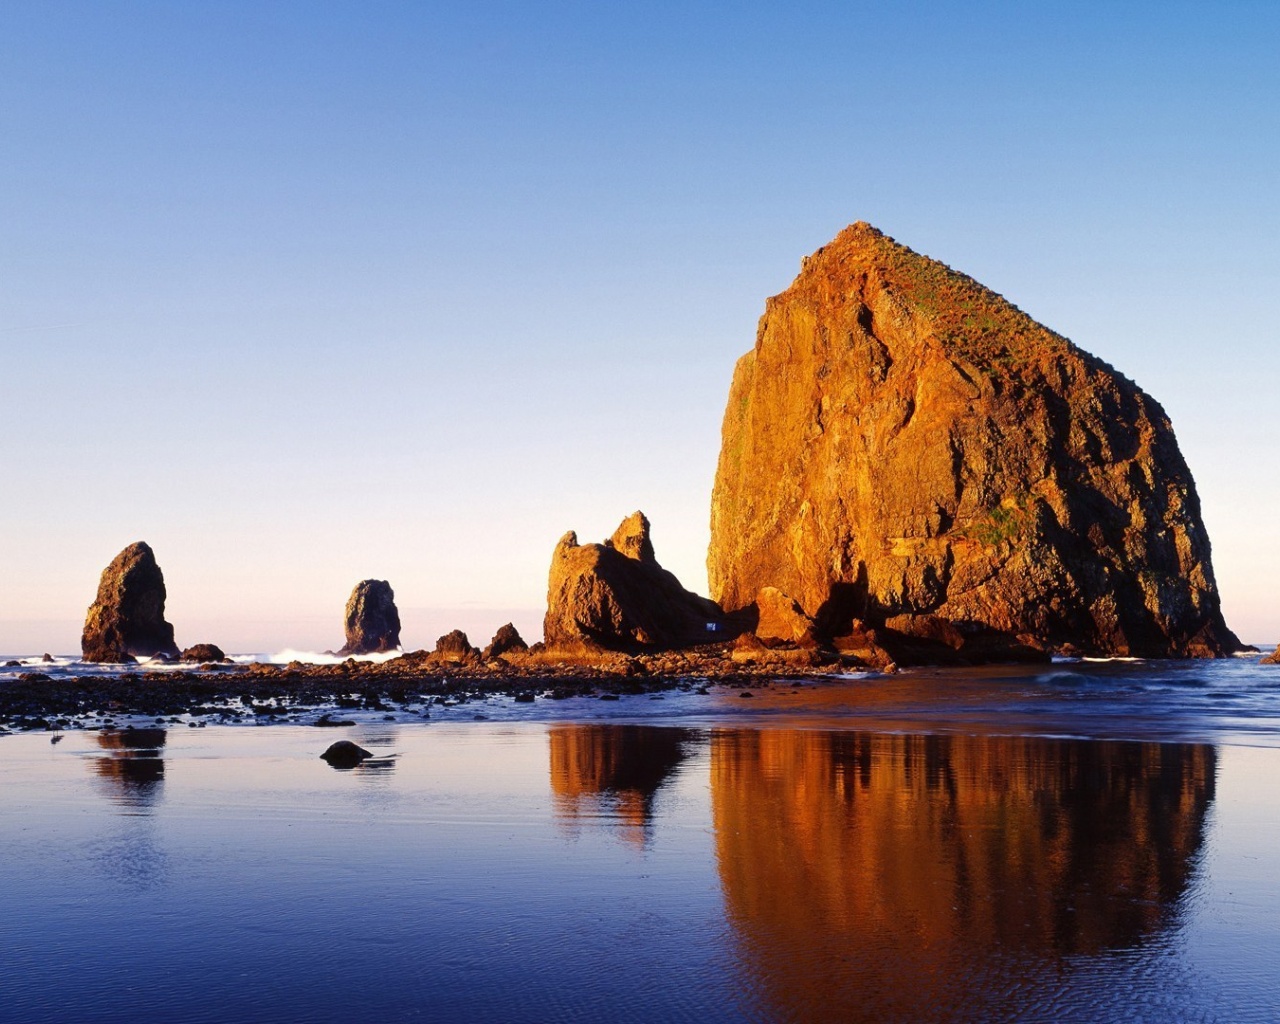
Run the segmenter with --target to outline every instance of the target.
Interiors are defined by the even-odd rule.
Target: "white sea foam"
[[[233,662],[244,664],[256,662],[281,665],[296,661],[304,664],[325,665],[341,664],[350,657],[359,662],[378,663],[389,661],[401,656],[403,651],[399,649],[393,651],[363,655],[341,656],[329,651],[324,652],[304,651],[293,649],[286,649],[278,653],[268,654],[236,655],[231,657]]]

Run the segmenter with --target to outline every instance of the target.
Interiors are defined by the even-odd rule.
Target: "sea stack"
[[[122,550],[102,573],[96,599],[88,610],[82,637],[82,657],[87,662],[118,663],[133,661],[137,657],[161,656],[172,659],[179,657],[179,650],[175,643],[173,626],[164,620],[164,607],[167,595],[162,572],[155,559],[152,549],[144,542],[136,542]]]
[[[358,583],[352,591],[345,610],[345,644],[337,653],[341,656],[388,652],[399,648],[401,626],[392,589],[387,581],[368,579]]]
[[[775,587],[797,602],[829,638],[868,624],[909,634],[949,628],[992,651],[1004,640],[1013,648],[1097,655],[1157,657],[1219,657],[1242,648],[1223,620],[1195,486],[1163,408],[1137,385],[967,276],[914,252],[866,224],[858,222],[808,258],[790,289],[768,300],[753,349],[738,361],[731,386],[713,495],[708,565],[712,596],[729,612],[750,607],[763,587]]]
[[[685,589],[674,575],[658,564],[650,537],[650,523],[639,510],[624,520],[610,539],[601,544],[580,544],[573,530],[560,539],[553,554],[549,578],[548,607],[544,621],[544,639],[548,647],[588,644],[616,650],[682,647],[720,638],[724,618],[718,605]]]

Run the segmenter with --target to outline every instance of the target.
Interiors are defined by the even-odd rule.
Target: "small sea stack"
[[[508,622],[499,628],[489,644],[483,651],[482,659],[487,662],[507,654],[525,653],[529,649],[527,644],[523,639],[513,623]]]
[[[128,546],[115,557],[102,573],[96,598],[88,610],[82,636],[82,656],[85,661],[101,663],[121,663],[134,661],[138,657],[177,659],[180,653],[174,639],[174,628],[164,618],[166,591],[163,574],[149,545],[143,541]]]
[[[610,538],[602,544],[580,544],[573,530],[563,536],[553,552],[548,589],[548,606],[544,621],[544,636],[547,647],[591,645],[617,650],[690,646],[722,638],[725,620],[718,605],[683,588],[676,576],[658,564],[650,536],[650,522],[639,510],[624,520]]]
[[[342,656],[389,652],[399,648],[401,624],[390,584],[383,580],[367,579],[358,583],[352,591],[345,610],[345,645],[336,653]]]
[[[728,613],[750,610],[763,588],[774,587],[795,601],[827,639],[853,633],[857,622],[946,648],[957,637],[960,656],[1025,656],[1027,652],[1146,657],[1220,657],[1243,649],[1223,619],[1196,488],[1164,409],[1137,385],[972,279],[907,248],[865,223],[857,223],[807,258],[789,289],[767,301],[753,348],[737,361],[726,409],[711,508],[710,593]]]

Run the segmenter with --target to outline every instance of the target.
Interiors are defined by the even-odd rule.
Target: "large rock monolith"
[[[708,564],[712,596],[729,612],[750,606],[761,588],[773,586],[795,599],[829,637],[849,630],[854,619],[911,632],[911,618],[926,615],[932,633],[942,619],[989,651],[993,637],[1007,639],[1011,648],[1148,657],[1222,656],[1242,647],[1223,620],[1196,489],[1163,408],[1137,385],[976,282],[859,222],[804,261],[800,274],[785,292],[768,300],[755,344],[734,369],[713,496]]]
[[[352,591],[345,610],[345,629],[346,643],[337,653],[342,656],[389,652],[399,648],[401,627],[392,589],[387,581],[370,579],[359,582]]]
[[[650,647],[665,648],[688,646],[717,639],[725,621],[718,605],[685,589],[674,575],[658,564],[650,538],[648,519],[638,510],[622,522],[611,538],[602,544],[580,544],[573,530],[561,538],[553,554],[549,578],[548,607],[544,621],[544,639],[548,647],[589,643],[616,650]]]
[[[150,547],[144,542],[136,542],[122,550],[102,573],[96,598],[88,610],[82,636],[82,657],[88,662],[121,663],[144,657],[178,658],[179,650],[175,643],[173,626],[164,619],[166,590],[162,572]]]

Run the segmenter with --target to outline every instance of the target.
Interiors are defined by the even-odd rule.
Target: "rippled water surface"
[[[376,755],[356,770],[335,771],[317,756],[338,732],[301,726],[144,728],[0,736],[0,1019],[18,1021],[585,1021],[1273,1021],[1280,1018],[1280,757],[1263,697],[1235,722],[1181,711],[1095,721],[1089,666],[1055,666],[1062,680],[947,676],[945,701],[923,675],[879,684],[761,689],[751,701],[730,692],[693,705],[630,697],[573,720],[550,720],[567,702],[536,704],[537,721],[369,722],[341,732]],[[1143,691],[1263,688],[1271,677],[1230,680],[1231,665],[1205,685],[1188,673],[1148,673]],[[1100,686],[1114,706],[1129,669],[1111,667]]]

